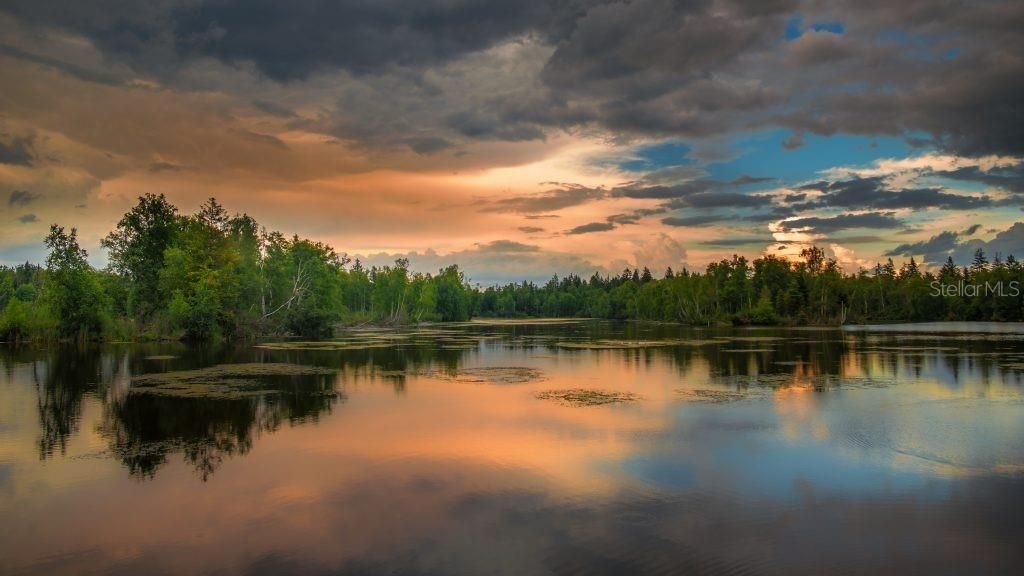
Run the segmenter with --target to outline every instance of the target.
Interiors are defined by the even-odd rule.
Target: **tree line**
[[[655,278],[649,269],[625,269],[618,277],[595,274],[586,280],[576,275],[553,278],[541,287],[527,282],[487,288],[479,292],[474,313],[484,316],[565,316],[662,321],[699,325],[729,323],[739,325],[834,325],[848,323],[934,321],[1024,321],[1024,266],[1013,256],[996,256],[991,263],[981,248],[976,251],[972,263],[960,268],[950,257],[937,273],[923,270],[913,257],[898,269],[892,259],[849,275],[818,247],[803,249],[797,261],[767,254],[751,261],[738,255],[709,264],[703,272],[665,270],[661,278]]]
[[[1023,266],[1012,255],[989,260],[980,248],[969,265],[960,267],[950,258],[938,272],[922,270],[913,258],[897,269],[892,260],[848,275],[818,247],[806,248],[796,261],[767,254],[751,261],[739,255],[710,264],[703,272],[668,269],[657,279],[648,268],[624,270],[620,275],[557,276],[541,286],[528,281],[487,288],[473,287],[455,264],[433,274],[413,273],[404,258],[392,266],[366,267],[323,243],[264,229],[248,214],[231,215],[212,197],[193,214],[184,215],[162,195],[143,195],[101,242],[109,255],[107,268],[92,268],[74,230],[53,225],[44,241],[49,253],[44,266],[29,264],[0,268],[0,338],[7,341],[103,338],[117,340],[172,338],[197,340],[276,335],[325,337],[339,321],[348,324],[470,320],[471,316],[506,317],[550,316],[662,321],[692,324],[833,324],[871,322],[955,320],[1024,321]]]
[[[207,200],[195,214],[184,215],[162,195],[147,194],[121,218],[115,229],[100,241],[110,259],[106,269],[93,269],[79,244],[76,230],[53,225],[44,241],[49,252],[44,266],[29,264],[0,268],[0,338],[9,341],[40,339],[99,338],[123,340],[167,338],[198,340],[269,335],[328,336],[336,322],[468,321],[472,312],[473,290],[457,266],[449,266],[435,275],[410,272],[407,260],[399,260],[392,266],[366,268],[323,243],[264,229],[248,214],[231,215],[214,199]]]

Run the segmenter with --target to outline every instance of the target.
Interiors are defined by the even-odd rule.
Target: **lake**
[[[1020,325],[955,324],[834,329],[699,329],[660,324],[554,321],[475,323],[349,333],[331,342],[190,347],[178,343],[0,350],[0,574],[922,574],[1015,574],[1024,560],[1024,332]]]

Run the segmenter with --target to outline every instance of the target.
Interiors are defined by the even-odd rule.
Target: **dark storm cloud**
[[[653,125],[698,127],[700,119],[695,117],[684,120],[662,108],[641,105],[633,108],[630,103],[645,103],[676,90],[682,84],[691,84],[687,101],[729,108],[756,95],[757,90],[735,91],[726,84],[708,80],[708,75],[733,61],[746,52],[769,45],[777,36],[784,22],[783,10],[788,3],[774,3],[772,9],[752,13],[748,6],[704,1],[674,2],[667,0],[639,0],[631,3],[616,3],[592,8],[580,17],[570,35],[563,39],[547,64],[542,77],[548,85],[564,93],[609,95],[593,112],[607,122],[646,131]]]
[[[546,136],[542,129],[534,125],[511,122],[500,116],[493,114],[485,115],[478,110],[461,112],[447,117],[447,125],[463,135],[474,139],[487,140],[518,141],[543,140]]]
[[[294,0],[282,3],[276,0],[166,0],[137,4],[113,0],[85,3],[38,0],[12,0],[4,9],[26,21],[44,25],[54,25],[86,35],[104,50],[138,66],[152,65],[159,49],[181,60],[207,55],[231,63],[251,62],[268,77],[281,81],[299,80],[321,70],[344,69],[359,74],[375,73],[391,65],[423,67],[445,62],[467,53],[484,49],[508,38],[531,31],[556,37],[567,31],[581,2],[553,3],[540,0],[482,0],[478,1],[412,0],[369,2],[357,0]]]
[[[983,208],[995,205],[990,198],[982,196],[970,196],[948,193],[936,188],[918,188],[891,190],[886,188],[885,177],[880,176],[829,182],[821,181],[799,187],[800,190],[818,190],[824,195],[795,207],[802,209],[825,208],[923,209],[928,208],[938,208],[950,210],[961,210]]]
[[[784,146],[790,149],[802,146],[804,133],[830,135],[839,133],[900,135],[929,134],[928,142],[947,150],[968,155],[1024,152],[1019,102],[1024,100],[1024,62],[1018,56],[1024,49],[1019,23],[1024,19],[1024,5],[1013,2],[970,3],[966,2],[855,2],[782,4],[755,16],[740,17],[714,2],[673,3],[651,0],[594,8],[579,20],[571,36],[560,44],[542,76],[549,87],[584,111],[590,120],[615,130],[650,135],[680,135],[698,137],[752,127],[781,126],[794,131]],[[798,13],[838,19],[846,24],[844,33],[810,32],[789,43],[781,38],[785,21]]]
[[[864,213],[860,214],[844,214],[832,217],[819,217],[815,216],[803,217],[785,221],[781,224],[785,229],[792,230],[808,229],[813,232],[826,233],[855,228],[866,228],[893,229],[902,226],[903,222],[895,217],[890,213]]]
[[[454,146],[454,144],[443,138],[426,136],[428,137],[417,137],[402,139],[401,143],[407,146],[416,153],[422,155],[428,155],[436,153]]]
[[[592,188],[571,184],[562,184],[561,187],[552,189],[539,194],[515,196],[495,201],[484,207],[484,211],[495,212],[510,212],[533,213],[553,211],[579,205],[607,197],[607,191],[599,188]]]
[[[33,162],[32,145],[32,138],[28,137],[22,137],[18,138],[14,138],[7,142],[0,140],[0,164],[4,164],[24,166],[31,166]]]
[[[41,195],[32,192],[27,190],[13,190],[10,194],[8,200],[8,207],[22,206],[26,206],[41,198]]]
[[[38,222],[38,217],[32,213],[28,213],[30,214],[25,214],[19,217],[18,216],[18,221],[23,224],[33,223]]]
[[[174,84],[177,72],[211,58],[283,83],[298,83],[320,72],[343,70],[364,78],[395,74],[390,90],[404,94],[423,84],[426,72],[513,39],[540,44],[547,50],[529,55],[536,70],[513,95],[504,90],[442,110],[428,105],[395,123],[383,123],[372,141],[391,144],[410,138],[413,125],[445,132],[435,138],[516,141],[543,139],[547,130],[595,126],[624,136],[702,138],[769,128],[787,128],[792,134],[781,144],[790,149],[802,146],[804,134],[894,135],[963,155],[1024,154],[1024,122],[1019,102],[1024,101],[1024,33],[1024,3],[915,0],[816,1],[644,0],[609,2],[598,0],[396,0],[388,2],[307,0],[155,0],[151,2],[43,0],[7,0],[0,7],[27,29],[60,29],[87,37],[109,61]],[[61,61],[12,48],[4,53],[103,82],[109,79]],[[358,116],[374,109],[381,88],[375,88],[328,114]],[[804,22],[841,21],[838,31],[802,26],[797,37],[786,38],[786,25],[800,15]],[[445,149],[440,141],[405,143],[423,155]],[[448,93],[451,102],[462,94]]]
[[[1024,223],[1018,222],[1007,229],[999,232],[989,241],[966,238],[977,231],[979,225],[975,225],[962,232],[944,231],[924,241],[903,244],[887,252],[887,256],[904,256],[921,255],[926,263],[938,264],[944,262],[948,257],[952,257],[956,263],[965,264],[971,260],[975,251],[980,248],[987,254],[990,259],[997,255],[1004,259],[1009,255],[1024,256]]]

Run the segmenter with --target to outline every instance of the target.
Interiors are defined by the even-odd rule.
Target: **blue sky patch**
[[[633,157],[618,164],[620,169],[633,172],[647,172],[675,166],[694,164],[688,156],[692,148],[678,141],[668,141],[656,144],[641,146],[633,150]]]
[[[905,157],[914,150],[902,137],[845,135],[823,136],[807,134],[803,138],[803,146],[790,150],[785,149],[781,143],[791,135],[789,131],[780,129],[761,132],[736,139],[731,145],[741,153],[735,158],[726,162],[710,164],[707,168],[712,178],[727,181],[745,175],[777,178],[780,184],[792,184],[817,178],[817,173],[825,169],[843,166],[865,166],[880,158]]]

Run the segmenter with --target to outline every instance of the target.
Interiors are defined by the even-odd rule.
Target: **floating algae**
[[[380,376],[397,378],[401,377],[414,376],[447,380],[464,383],[491,384],[520,384],[544,379],[543,372],[534,368],[493,366],[495,367],[485,367],[465,368],[449,370],[393,370],[378,372]]]
[[[446,376],[450,379],[459,382],[476,383],[517,384],[540,380],[543,378],[543,373],[538,369],[523,367],[478,367],[461,369],[457,371],[452,375]]]
[[[677,389],[675,392],[682,397],[691,402],[713,403],[715,404],[733,402],[745,399],[751,396],[749,393],[745,393],[733,391],[705,389]]]
[[[722,349],[721,352],[730,353],[767,353],[774,352],[774,349],[760,348],[754,348],[750,349]]]
[[[609,350],[620,349],[636,349],[660,347],[717,345],[723,342],[716,340],[682,339],[658,340],[614,340],[607,339],[601,340],[578,342],[565,341],[554,343],[555,347],[567,349]]]
[[[173,355],[151,355],[149,356],[145,356],[143,360],[152,361],[159,361],[170,360],[179,358],[179,356]]]
[[[564,405],[577,407],[586,406],[593,406],[634,401],[640,399],[638,395],[628,392],[619,392],[577,388],[573,389],[550,390],[536,394],[536,398],[544,400],[554,400]]]
[[[277,391],[261,378],[324,375],[335,374],[335,370],[327,368],[280,363],[246,363],[218,365],[194,370],[176,371],[138,375],[132,378],[132,393],[185,397],[236,398],[273,394]]]

